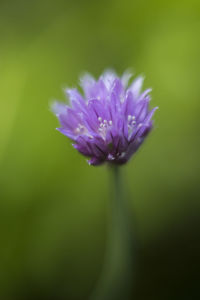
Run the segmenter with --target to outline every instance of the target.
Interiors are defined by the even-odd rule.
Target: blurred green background
[[[136,74],[146,74],[145,87],[153,87],[152,105],[160,107],[155,116],[155,129],[139,152],[123,170],[130,197],[132,211],[136,219],[140,243],[139,261],[140,269],[136,277],[136,287],[133,293],[133,299],[197,299],[199,288],[200,232],[199,177],[200,127],[199,122],[200,100],[200,0],[175,0],[161,1],[157,0],[69,1],[60,0],[54,1],[19,1],[0,0],[0,9],[0,187],[0,300],[31,299],[57,299],[82,300],[87,299],[100,273],[104,253],[106,236],[110,178],[106,166],[96,168],[87,165],[85,159],[74,150],[67,139],[54,129],[59,124],[49,110],[49,101],[56,99],[64,100],[63,87],[77,85],[79,74],[86,70],[98,77],[105,68],[112,67],[120,74],[127,68],[132,68]]]

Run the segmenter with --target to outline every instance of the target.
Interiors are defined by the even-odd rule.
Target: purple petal
[[[94,99],[93,99],[89,101],[88,106],[89,110],[96,116],[96,122],[98,119],[98,117],[101,117],[103,121],[105,119],[107,120],[109,115],[108,112],[108,111],[104,105],[98,100]]]
[[[118,97],[119,98],[123,91],[123,87],[122,83],[120,79],[116,78],[113,83],[112,90]]]
[[[94,157],[89,160],[87,160],[88,164],[91,165],[97,166],[103,164],[101,163],[105,162],[95,157]]]
[[[77,90],[78,89],[66,89],[66,93],[70,100],[71,104],[73,108],[79,111],[86,111],[86,105],[85,101],[81,95]]]
[[[90,94],[93,87],[93,85],[95,82],[94,78],[89,74],[87,73],[83,75],[80,80],[80,84],[85,94],[86,98],[90,98]]]
[[[129,89],[133,94],[134,98],[138,98],[139,95],[143,84],[144,78],[145,77],[140,76],[139,77],[135,79],[129,88]]]
[[[148,111],[149,101],[147,100],[142,100],[137,106],[136,110],[135,111],[135,116],[137,120],[138,123],[143,122],[143,121],[148,113]]]
[[[67,111],[68,106],[63,103],[57,102],[58,101],[54,102],[51,106],[51,109],[54,114],[58,116],[58,115],[63,114],[65,114]]]
[[[110,70],[106,70],[102,75],[100,78],[102,79],[108,91],[110,90],[116,77],[116,73],[114,71]]]
[[[89,149],[88,148],[88,147],[81,144],[72,144],[72,146],[76,149],[82,154],[86,156],[92,156],[93,154],[91,150]]]
[[[133,115],[134,111],[134,106],[133,95],[131,91],[127,91],[125,100],[123,104],[122,105],[122,112],[125,117],[126,119],[128,115]]]
[[[126,88],[128,85],[129,81],[132,76],[132,73],[131,72],[127,70],[127,71],[124,72],[121,78],[121,82],[122,82],[124,88]]]
[[[76,140],[76,135],[75,135],[70,131],[66,129],[62,128],[56,128],[57,130],[69,138],[74,141]]]
[[[62,126],[72,130],[76,130],[75,129],[80,121],[80,118],[73,109],[69,108],[67,109],[67,114],[62,114],[58,117],[60,122]]]

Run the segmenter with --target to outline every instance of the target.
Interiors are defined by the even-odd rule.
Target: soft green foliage
[[[107,67],[112,67],[119,73],[130,67],[138,74],[143,72],[146,78],[145,87],[153,86],[153,106],[159,105],[155,118],[155,129],[135,157],[124,169],[127,185],[132,196],[131,203],[138,222],[139,232],[144,243],[156,236],[160,236],[174,221],[182,220],[188,211],[198,210],[197,197],[199,190],[199,159],[200,143],[199,139],[200,83],[199,59],[200,47],[200,0],[185,1],[181,0],[162,1],[158,0],[90,1],[50,1],[0,0],[0,101],[1,105],[0,132],[0,225],[1,236],[0,257],[0,276],[2,300],[31,299],[30,293],[49,299],[84,299],[98,275],[103,254],[106,226],[106,211],[109,200],[109,178],[106,167],[89,167],[85,161],[71,146],[69,141],[54,129],[58,124],[56,119],[49,110],[49,101],[56,99],[64,99],[62,88],[68,86],[75,86],[80,73],[86,70],[97,76]]]

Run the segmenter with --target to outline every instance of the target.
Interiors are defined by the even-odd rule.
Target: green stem
[[[129,299],[130,292],[133,282],[133,278],[132,274],[133,268],[133,245],[129,214],[130,212],[128,208],[127,198],[124,191],[121,176],[121,167],[116,166],[112,166],[111,169],[113,181],[112,179],[113,192],[111,206],[110,226],[110,230],[109,234],[108,239],[107,251],[105,259],[105,263],[99,283],[95,292],[92,299],[99,300],[108,300]]]

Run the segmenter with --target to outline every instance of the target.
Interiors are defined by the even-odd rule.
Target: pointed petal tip
[[[79,78],[80,85],[83,86],[88,82],[92,82],[92,84],[95,80],[95,79],[90,73],[85,71],[86,72],[82,72]]]
[[[144,79],[145,79],[144,75],[139,75],[141,76],[136,77],[133,81],[129,88],[132,92],[135,97],[138,97],[141,91]]]
[[[64,87],[63,90],[64,94],[68,96],[69,96],[69,92],[70,88],[68,87]]]
[[[52,101],[50,105],[50,108],[53,113],[58,117],[61,114],[65,113],[67,108],[67,105],[61,102],[57,101]]]
[[[97,166],[102,164],[103,162],[98,159],[94,157],[89,160],[87,160],[87,163],[90,165]]]
[[[131,69],[129,69],[125,70],[126,71],[122,74],[121,79],[122,83],[125,89],[126,88],[127,88],[128,85],[130,80],[133,75],[133,73]]]
[[[91,160],[86,160],[86,161],[90,167],[92,165]]]
[[[71,95],[72,92],[76,91],[76,88],[70,87],[67,87],[63,88],[64,93],[68,95],[68,96]]]
[[[114,69],[115,68],[110,68],[112,67],[108,68],[105,69],[100,77],[108,76],[112,75],[110,76],[115,76],[116,78],[117,75]]]
[[[152,116],[150,117],[151,119],[157,109],[159,109],[158,105],[157,107],[155,107],[149,112],[149,116]]]

